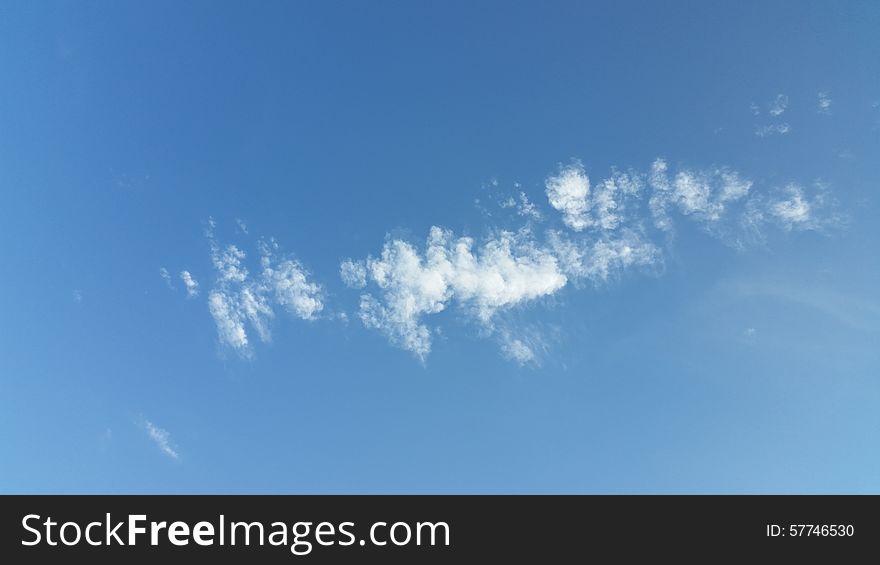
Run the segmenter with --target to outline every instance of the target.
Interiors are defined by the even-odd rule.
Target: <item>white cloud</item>
[[[477,248],[472,237],[454,237],[453,232],[435,226],[431,228],[423,253],[409,243],[398,239],[387,241],[380,256],[367,258],[366,269],[369,280],[378,287],[381,300],[369,293],[361,296],[360,317],[365,326],[382,330],[393,343],[424,359],[431,349],[431,332],[423,322],[424,316],[441,312],[454,303],[485,327],[490,329],[496,312],[554,293],[568,282],[552,253],[535,245],[528,233],[500,232]]]
[[[221,248],[214,238],[213,224],[208,234],[211,251],[212,262],[217,273],[217,280],[208,297],[209,310],[216,324],[220,341],[245,356],[251,355],[247,326],[251,327],[264,343],[271,339],[270,323],[275,316],[274,305],[280,306],[296,317],[305,320],[316,319],[324,307],[323,288],[310,280],[310,275],[298,261],[287,258],[276,259],[278,244],[273,240],[259,244],[261,269],[258,276],[252,278],[245,265],[246,253],[234,245]]]
[[[215,290],[210,293],[208,298],[209,310],[215,322],[221,342],[243,352],[247,350],[249,344],[247,335],[244,325],[244,317],[241,308],[233,302],[233,298],[224,292]]]
[[[482,337],[494,336],[504,356],[520,364],[537,364],[546,343],[538,332],[528,333],[510,324],[523,306],[556,294],[571,283],[576,287],[608,284],[633,269],[659,273],[664,265],[664,245],[671,244],[675,219],[695,220],[707,233],[737,247],[762,238],[765,227],[776,225],[787,231],[822,228],[838,221],[824,186],[809,194],[796,183],[768,193],[756,190],[752,181],[729,167],[672,168],[664,158],[653,161],[648,172],[616,171],[593,185],[579,160],[546,178],[544,185],[550,205],[562,214],[563,227],[538,234],[532,229],[541,214],[523,191],[499,201],[500,207],[523,218],[517,231],[491,229],[482,240],[455,235],[451,230],[433,226],[423,246],[388,236],[378,256],[342,260],[338,274],[347,287],[360,289],[358,314],[363,326],[381,331],[391,343],[425,361],[440,330],[430,317],[452,309],[477,326]],[[262,342],[271,340],[271,323],[279,305],[299,319],[312,320],[321,316],[326,304],[324,292],[299,261],[279,256],[275,240],[259,243],[259,268],[254,275],[248,269],[246,253],[235,245],[220,246],[214,235],[216,224],[209,218],[207,232],[217,282],[208,294],[208,307],[216,325],[220,342],[249,357],[254,332]],[[332,312],[323,317],[347,321],[348,315]]]
[[[818,182],[809,190],[796,183],[791,183],[781,188],[772,190],[769,195],[756,195],[747,202],[746,208],[740,219],[740,224],[745,238],[761,242],[765,239],[764,231],[769,226],[777,226],[786,231],[801,231],[810,230],[823,231],[840,228],[846,225],[848,219],[838,211],[836,201],[832,198],[826,185]]]
[[[749,108],[751,112],[754,116],[760,115],[760,107],[754,102],[750,104]]]
[[[806,228],[813,225],[812,205],[804,196],[803,188],[795,184],[790,184],[785,188],[786,198],[771,202],[769,209],[769,213],[776,218],[789,230],[800,227]]]
[[[172,283],[171,276],[168,270],[164,267],[160,267],[159,272],[161,278],[165,281],[169,288],[173,288]]]
[[[783,94],[778,94],[774,100],[768,105],[768,111],[770,115],[774,116],[778,116],[785,112],[789,102],[789,100],[787,96]]]
[[[739,173],[724,167],[704,170],[681,169],[671,180],[669,176],[669,167],[664,159],[656,159],[652,165],[648,179],[648,183],[652,190],[649,206],[656,226],[661,229],[668,230],[672,228],[672,221],[669,215],[669,208],[676,207],[682,215],[691,216],[705,223],[710,223],[720,221],[730,204],[744,198],[752,188],[753,182],[741,177]]]
[[[193,298],[199,295],[199,284],[193,277],[189,271],[184,270],[179,274],[185,286],[188,298]],[[169,278],[169,285],[170,283],[170,276]]]
[[[264,277],[271,278],[271,283],[274,287],[277,302],[299,318],[305,320],[314,320],[324,307],[320,285],[309,281],[308,274],[298,262],[291,260],[286,260],[279,263],[278,268],[264,270]]]
[[[347,259],[340,264],[340,276],[345,285],[350,288],[357,289],[364,288],[367,282],[366,275],[366,268],[363,261],[354,261]]]
[[[829,114],[832,102],[830,95],[827,91],[823,91],[818,93],[818,109],[819,113]]]
[[[236,223],[238,228],[242,233],[247,235],[249,233],[247,224],[242,220],[240,219],[236,219]]]
[[[615,170],[611,177],[605,179],[596,185],[591,206],[594,216],[592,224],[602,230],[614,230],[621,224],[625,210],[625,203],[628,198],[638,195],[644,186],[644,182],[641,177],[633,173],[620,173]]]
[[[570,165],[562,168],[558,174],[548,177],[545,182],[546,193],[551,206],[562,213],[564,223],[575,231],[582,231],[590,225],[587,216],[589,209],[588,197],[590,189],[590,181],[584,170],[583,166],[578,160]]]
[[[563,272],[573,279],[586,279],[596,283],[602,283],[621,274],[626,269],[632,267],[644,267],[662,264],[662,252],[655,244],[644,240],[635,232],[629,230],[616,239],[586,240],[573,240],[558,231],[549,231],[548,236],[549,247],[557,258]]]
[[[406,241],[395,239],[387,241],[379,257],[368,257],[365,263],[366,277],[379,292],[361,294],[359,314],[364,326],[382,331],[393,344],[410,351],[423,361],[430,352],[433,332],[424,319],[454,305],[490,335],[496,328],[496,314],[556,293],[571,280],[588,280],[599,284],[617,276],[627,268],[662,264],[662,253],[653,243],[643,240],[635,231],[626,230],[615,236],[596,240],[584,237],[573,238],[562,231],[548,231],[546,245],[539,243],[530,231],[499,232],[478,246],[472,238],[455,236],[450,230],[432,227],[423,252]],[[502,354],[521,363],[534,360],[534,347],[540,340],[534,335],[528,342],[521,338],[511,338],[505,329],[500,336]]]
[[[270,243],[261,245],[262,258],[261,256],[262,273],[261,288],[274,293],[275,301],[297,317],[304,320],[314,320],[324,307],[322,286],[309,280],[309,274],[298,261],[291,259],[283,259],[274,265],[274,252],[279,248],[273,239]]]
[[[242,283],[248,278],[249,274],[247,268],[243,266],[243,261],[246,257],[245,252],[241,250],[236,246],[231,244],[222,250],[214,244],[212,239],[212,262],[216,271],[217,271],[219,280],[223,283]]]
[[[151,422],[147,420],[145,423],[145,428],[149,437],[159,448],[165,455],[175,460],[179,458],[179,454],[171,445],[169,432],[155,425]]]
[[[588,228],[605,231],[616,229],[622,221],[626,202],[639,194],[645,184],[642,176],[632,172],[624,173],[613,171],[610,177],[602,180],[591,189],[590,181],[580,161],[575,161],[572,165],[562,168],[558,174],[548,177],[545,182],[546,192],[550,205],[562,213],[564,223],[574,231],[580,232]]]
[[[504,209],[508,208],[512,208],[516,206],[517,204],[515,199],[511,196],[510,196],[505,200],[501,201],[499,204],[500,207]]]
[[[525,342],[517,338],[513,338],[508,334],[505,333],[501,340],[501,347],[503,355],[521,365],[525,365],[536,361],[536,356],[532,348],[528,346]]]
[[[490,192],[486,197],[491,201],[495,201],[502,210],[515,210],[517,216],[533,221],[540,221],[544,218],[541,212],[524,191],[520,189],[520,184],[515,182],[513,186],[517,193],[515,194],[509,194],[505,192],[497,193]],[[484,185],[484,189],[498,189],[499,185],[496,179],[488,185]],[[483,208],[480,204],[480,199],[476,199],[476,203],[487,216],[493,216],[492,212]]]
[[[665,159],[656,159],[647,174],[613,172],[609,177],[592,186],[580,161],[563,168],[545,181],[548,200],[570,230],[551,229],[539,238],[527,226],[516,232],[496,230],[479,245],[472,237],[457,237],[449,230],[434,226],[422,249],[400,238],[387,239],[379,256],[357,261],[348,258],[340,264],[340,276],[349,287],[367,290],[360,295],[359,316],[364,326],[382,331],[393,344],[411,352],[423,361],[430,352],[436,329],[431,327],[429,317],[454,307],[479,326],[483,335],[497,334],[503,355],[519,363],[534,363],[540,336],[525,339],[499,320],[501,313],[555,294],[570,283],[606,284],[634,268],[658,272],[664,266],[664,253],[645,221],[650,221],[663,232],[673,228],[673,213],[698,221],[708,233],[739,246],[773,222],[787,229],[807,229],[821,224],[815,218],[815,210],[826,201],[820,194],[810,200],[791,187],[777,199],[755,193],[753,181],[727,167],[671,170]],[[511,209],[518,203],[511,197],[500,205]]]
[[[755,131],[755,135],[762,138],[774,135],[783,135],[788,133],[792,130],[788,123],[779,123],[756,127]]]
[[[542,219],[542,215],[535,204],[531,202],[525,192],[519,192],[519,203],[517,207],[517,211],[518,215],[532,220],[539,221]]]

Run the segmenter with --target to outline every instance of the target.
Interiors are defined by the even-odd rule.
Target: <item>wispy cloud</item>
[[[530,200],[524,191],[520,191],[517,197],[511,196],[499,203],[502,209],[512,208],[516,210],[517,215],[535,221],[541,221],[543,217],[536,205]],[[516,188],[520,185],[515,184]]]
[[[310,275],[297,260],[286,257],[278,257],[279,245],[272,239],[258,243],[260,271],[253,278],[245,264],[246,253],[234,244],[221,246],[215,238],[215,221],[210,220],[207,235],[216,276],[215,284],[208,296],[209,309],[216,325],[220,341],[246,357],[251,353],[247,325],[264,341],[271,340],[270,323],[275,315],[275,307],[281,307],[297,318],[305,320],[316,319],[324,307],[323,288],[311,280]]]
[[[612,171],[610,176],[593,185],[580,161],[575,161],[546,178],[545,186],[549,205],[559,212],[563,228],[548,227],[542,234],[527,225],[516,231],[494,230],[481,241],[456,235],[449,229],[433,226],[423,247],[398,238],[388,238],[380,254],[361,260],[346,259],[340,266],[340,277],[351,288],[363,289],[358,313],[364,326],[382,331],[392,343],[424,361],[430,352],[435,331],[428,318],[452,308],[477,324],[483,335],[496,333],[503,355],[521,364],[536,360],[535,340],[528,341],[498,324],[498,315],[553,295],[570,284],[604,284],[635,268],[657,273],[664,265],[663,234],[671,232],[677,217],[696,220],[708,233],[738,246],[774,225],[786,230],[816,229],[831,222],[830,202],[819,192],[809,198],[799,185],[791,184],[779,189],[756,191],[752,180],[725,166],[702,169],[683,168],[673,171],[665,159],[654,160],[648,173]]]
[[[562,167],[558,174],[549,176],[545,182],[546,194],[551,207],[562,213],[563,221],[568,227],[577,232],[594,227],[601,230],[612,230],[619,226],[622,221],[627,201],[638,196],[644,186],[644,182],[638,175],[613,171],[612,175],[591,187],[590,181],[580,161],[574,161],[571,165]]]
[[[762,138],[774,135],[783,135],[789,133],[791,130],[791,126],[787,123],[781,123],[777,124],[772,124],[760,126],[755,129],[755,135]]]
[[[365,262],[366,277],[375,285],[379,298],[367,292],[361,296],[360,317],[365,326],[381,330],[396,345],[410,351],[423,361],[431,350],[432,333],[422,319],[426,315],[439,313],[453,303],[486,328],[491,329],[496,311],[552,294],[568,281],[552,252],[535,245],[530,233],[501,231],[479,245],[470,237],[456,237],[450,230],[435,226],[431,228],[424,251],[401,239],[388,240],[378,257],[368,257]]]
[[[669,215],[669,207],[675,207],[682,214],[704,222],[714,222],[720,220],[731,203],[741,200],[747,196],[753,185],[752,181],[743,177],[737,172],[725,167],[703,170],[682,168],[674,176],[670,176],[668,163],[663,159],[656,159],[652,165],[648,180],[652,192],[649,202],[652,215],[656,226],[667,231],[672,225]]]
[[[504,356],[514,361],[520,365],[524,365],[535,362],[536,355],[533,349],[521,339],[512,337],[508,333],[504,333],[501,338],[501,349]]]
[[[345,285],[354,289],[360,289],[366,286],[367,282],[367,278],[366,267],[362,261],[354,261],[347,259],[340,264],[340,276]]]
[[[576,161],[570,165],[562,168],[558,174],[548,177],[545,184],[547,197],[551,206],[558,211],[562,213],[563,221],[567,226],[576,231],[582,231],[590,225],[588,214],[590,206],[589,198],[590,186],[590,181],[581,162]]]
[[[547,343],[538,332],[528,332],[509,321],[525,308],[549,300],[566,287],[605,286],[633,271],[661,275],[679,221],[692,221],[721,242],[742,249],[752,242],[760,242],[771,228],[785,231],[822,230],[841,221],[826,186],[790,183],[780,186],[762,186],[729,166],[693,167],[677,166],[657,157],[645,171],[613,169],[593,183],[582,162],[575,160],[548,175],[543,183],[549,209],[547,214],[515,184],[516,193],[495,201],[507,215],[503,225],[517,224],[515,228],[488,227],[481,237],[462,235],[438,224],[432,227],[423,243],[388,235],[377,254],[341,260],[338,273],[345,286],[358,291],[357,316],[364,327],[380,331],[391,343],[425,362],[439,331],[437,315],[450,311],[478,329],[479,336],[497,341],[503,356],[521,365],[538,363]],[[281,308],[300,320],[313,320],[323,316],[327,293],[298,260],[281,254],[275,239],[258,241],[258,268],[252,274],[245,251],[235,244],[221,244],[216,235],[216,223],[209,218],[206,234],[215,275],[206,301],[222,344],[249,358],[254,338],[269,342],[276,311]],[[180,273],[190,297],[201,289],[187,270]],[[330,312],[325,319],[349,320],[345,312]]]
[[[169,288],[173,288],[171,276],[168,270],[164,267],[159,267],[159,274]]]
[[[517,207],[517,211],[518,215],[532,220],[539,221],[543,219],[543,216],[537,206],[531,202],[525,192],[520,191],[519,196],[519,201]]]
[[[189,271],[184,270],[180,274],[181,279],[183,282],[186,289],[188,299],[189,298],[193,298],[198,296],[199,292],[199,284],[192,276]]]
[[[169,432],[157,426],[147,419],[144,424],[145,429],[149,437],[165,455],[175,460],[179,458],[178,452],[172,447]]]
[[[789,101],[788,96],[782,94],[778,94],[773,101],[768,104],[768,113],[773,116],[778,116],[784,113],[788,105]]]
[[[827,186],[822,183],[815,183],[810,195],[804,187],[796,183],[789,183],[768,200],[768,213],[776,219],[779,224],[787,230],[819,230],[832,227],[839,227],[845,223],[845,219],[836,211],[836,204],[831,196]]]
[[[806,225],[810,222],[812,216],[810,203],[804,199],[803,190],[797,185],[792,184],[786,187],[787,197],[781,200],[777,200],[770,205],[770,214],[782,221],[785,226],[790,230],[793,226]]]
[[[830,114],[830,110],[832,103],[832,99],[830,98],[830,94],[826,91],[822,91],[818,93],[818,98],[817,109],[819,113],[826,114]]]

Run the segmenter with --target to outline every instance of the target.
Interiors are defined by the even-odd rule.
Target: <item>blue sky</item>
[[[0,257],[3,267],[0,325],[0,488],[1,492],[250,493],[459,493],[876,492],[880,488],[878,186],[880,179],[880,7],[871,2],[496,3],[172,2],[12,2],[0,7]]]

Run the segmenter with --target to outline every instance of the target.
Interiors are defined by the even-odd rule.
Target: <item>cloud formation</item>
[[[773,116],[778,116],[784,113],[788,105],[789,101],[788,97],[783,94],[778,94],[774,100],[768,105],[768,113]]]
[[[668,163],[663,159],[656,159],[652,165],[648,180],[652,192],[649,202],[650,209],[656,226],[667,231],[672,225],[668,210],[673,207],[683,214],[703,222],[715,222],[721,219],[729,204],[742,199],[747,196],[753,184],[750,180],[742,178],[738,172],[725,168],[717,168],[706,170],[681,169],[674,176],[670,176]]]
[[[169,288],[173,288],[171,280],[171,276],[168,270],[164,267],[160,267],[159,272],[160,276],[165,282]]]
[[[618,227],[622,221],[627,201],[638,195],[644,187],[644,181],[636,174],[613,171],[611,176],[591,187],[590,181],[580,161],[574,161],[571,165],[560,168],[560,172],[547,178],[545,182],[546,194],[551,207],[562,213],[563,222],[570,228],[577,232],[592,228],[603,230],[612,230]]]
[[[193,298],[199,295],[199,284],[192,276],[189,271],[183,270],[180,274],[181,279],[183,282],[186,289],[188,299],[189,298]]]
[[[823,91],[818,93],[818,100],[817,107],[819,113],[829,114],[832,102],[830,95],[827,91]]]
[[[844,223],[844,219],[835,211],[835,204],[826,186],[817,182],[809,194],[806,188],[796,183],[789,183],[768,200],[768,214],[775,219],[776,223],[787,231],[822,230],[826,228],[838,226]]]
[[[361,262],[356,262],[346,258],[340,265],[340,276],[345,285],[350,288],[357,289],[363,288],[367,282],[367,275],[365,265]]]
[[[435,331],[428,318],[453,308],[478,326],[482,335],[496,334],[503,355],[519,364],[537,363],[540,339],[525,339],[498,322],[499,314],[545,299],[569,285],[604,284],[635,268],[658,274],[664,266],[664,235],[672,232],[677,219],[695,220],[709,234],[739,248],[747,238],[760,238],[767,227],[774,225],[786,230],[818,229],[830,223],[830,203],[821,193],[809,198],[800,186],[793,184],[765,193],[756,193],[754,181],[725,166],[700,169],[681,167],[674,171],[665,159],[657,158],[646,173],[613,171],[607,178],[592,184],[581,161],[575,161],[547,177],[544,183],[548,202],[560,215],[562,228],[549,227],[539,234],[528,224],[517,231],[493,230],[480,242],[471,237],[456,236],[452,231],[439,226],[432,227],[423,247],[398,238],[387,238],[379,255],[359,260],[347,259],[340,264],[340,276],[347,286],[361,290],[359,316],[364,326],[381,331],[390,342],[424,361],[430,352]],[[501,208],[514,208],[516,200],[502,200]]]
[[[260,272],[253,278],[245,265],[246,253],[232,243],[223,247],[217,242],[214,234],[215,224],[210,220],[207,235],[211,250],[211,258],[216,274],[215,285],[208,295],[208,307],[216,325],[220,342],[248,357],[251,351],[248,327],[264,342],[271,339],[270,322],[275,316],[275,307],[280,306],[293,316],[303,320],[315,320],[324,307],[323,288],[310,279],[310,275],[299,262],[294,259],[276,256],[280,246],[273,240],[260,242],[258,247],[260,255]]]
[[[149,437],[165,455],[175,460],[179,458],[178,452],[172,447],[169,432],[157,426],[148,420],[145,423],[145,429]]]
[[[362,264],[365,276],[377,289],[379,298],[369,293],[362,293],[358,315],[365,326],[382,331],[392,343],[410,351],[423,361],[431,349],[432,333],[423,321],[424,316],[444,311],[451,303],[456,305],[486,328],[491,329],[496,312],[554,293],[566,284],[567,279],[554,255],[549,250],[537,247],[528,231],[517,232],[501,231],[479,245],[471,237],[457,237],[449,230],[434,226],[430,231],[423,251],[401,239],[388,239],[378,257],[368,257]]]
[[[501,350],[503,355],[507,358],[514,361],[522,366],[536,361],[536,355],[533,349],[521,339],[512,337],[509,333],[504,333],[501,338]]]
[[[551,206],[562,214],[563,221],[567,226],[576,231],[581,231],[590,225],[590,221],[587,215],[590,208],[589,196],[590,188],[590,181],[584,170],[583,164],[576,160],[572,165],[562,168],[558,174],[547,178],[545,183],[547,196]]]
[[[783,135],[789,133],[791,130],[791,126],[787,123],[780,123],[776,124],[771,124],[757,127],[755,130],[755,135],[762,138],[774,135]]]
[[[424,242],[415,243],[404,238],[387,236],[378,254],[341,260],[338,275],[347,288],[358,290],[356,314],[364,327],[381,332],[391,343],[425,362],[440,331],[438,314],[450,312],[476,328],[479,336],[497,341],[503,356],[519,364],[539,364],[547,343],[537,331],[526,331],[517,322],[523,309],[550,299],[567,287],[604,286],[635,271],[658,275],[665,269],[665,253],[676,237],[676,225],[684,220],[696,223],[706,234],[738,249],[762,240],[770,227],[788,231],[821,230],[841,222],[825,186],[805,187],[796,183],[761,187],[745,175],[727,166],[693,167],[671,165],[665,158],[656,158],[645,171],[616,169],[592,183],[582,162],[574,160],[546,177],[543,184],[549,207],[560,215],[546,214],[514,183],[514,194],[489,197],[510,215],[515,212],[518,227],[489,227],[482,237],[462,235],[440,225],[432,225]],[[325,309],[326,293],[299,261],[281,254],[275,239],[261,240],[257,246],[259,261],[255,274],[249,270],[246,253],[236,244],[221,245],[215,235],[216,224],[210,219],[206,232],[215,279],[206,299],[221,343],[245,357],[251,356],[253,340],[271,341],[271,326],[279,308],[302,320],[317,320]],[[201,286],[188,270],[180,274],[190,297],[198,295]],[[349,320],[348,313],[340,311],[323,316],[328,319]]]

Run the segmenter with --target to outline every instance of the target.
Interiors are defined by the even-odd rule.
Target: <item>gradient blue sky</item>
[[[874,2],[465,2],[4,2],[0,8],[0,238],[0,492],[250,493],[457,493],[876,492],[880,489],[880,260],[880,202],[880,5]],[[429,273],[442,287],[436,313],[400,314],[429,291],[398,256],[381,257],[384,246],[402,245],[422,261],[432,225],[473,239],[474,279],[455,261]],[[599,229],[598,185],[624,171],[636,187],[619,226]],[[217,327],[246,311],[243,290],[263,300],[266,341],[252,322],[242,322],[248,347],[226,340]],[[350,258],[368,274],[366,289],[349,289],[340,278],[340,263]],[[631,266],[618,255],[605,277],[599,245],[638,251]],[[228,244],[246,254],[246,281],[229,279]],[[275,275],[261,274],[259,249],[276,240]],[[198,294],[190,298],[178,274],[185,269],[199,282]],[[407,341],[421,327],[428,333],[430,352]],[[571,197],[554,209],[547,194],[555,186]],[[212,296],[230,306],[226,320],[208,306]],[[584,260],[566,260],[559,246],[582,251]],[[520,213],[522,191],[540,217]],[[280,283],[295,291],[287,312]],[[730,185],[749,189],[725,201]],[[668,187],[654,174],[666,163]],[[368,275],[386,272],[385,289]],[[514,251],[489,253],[506,240]]]

